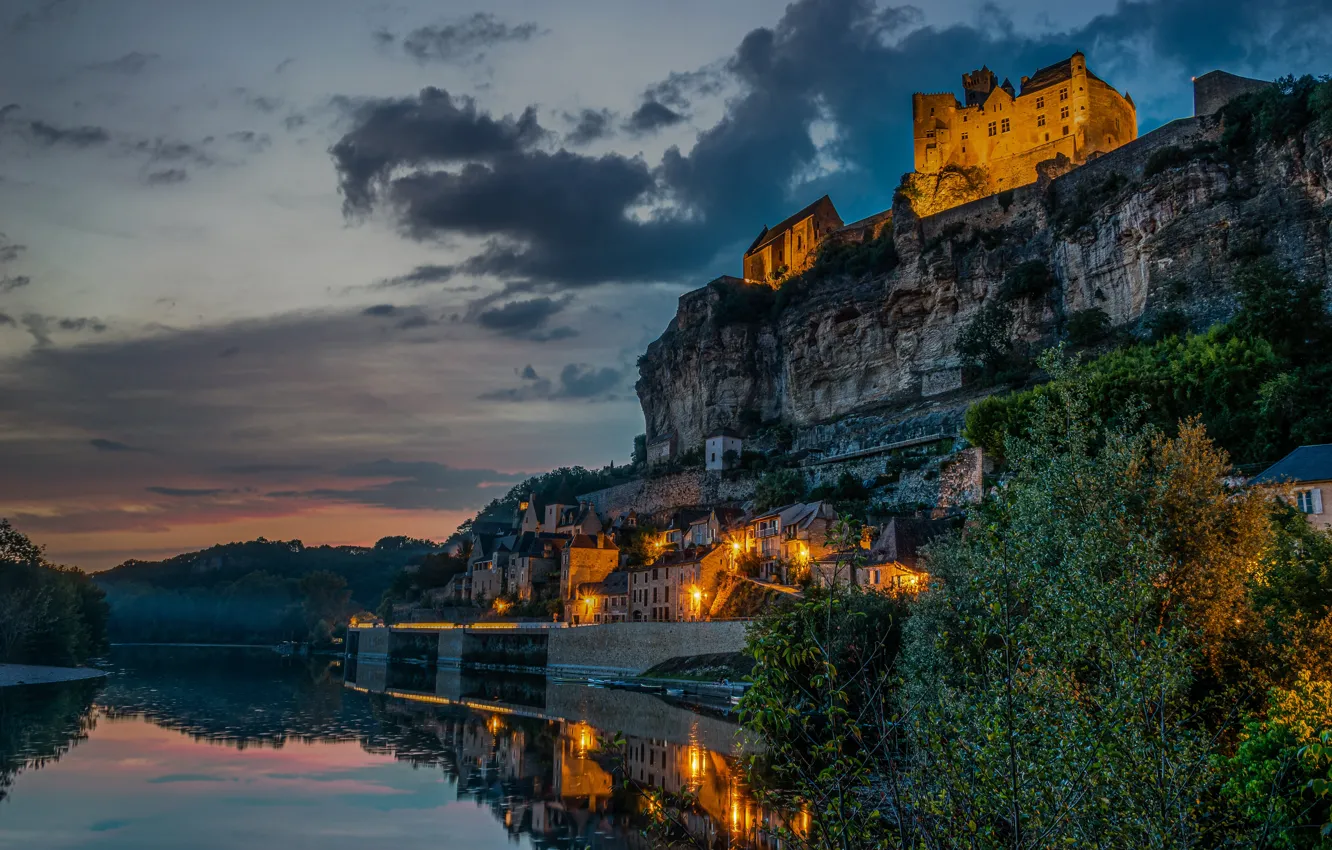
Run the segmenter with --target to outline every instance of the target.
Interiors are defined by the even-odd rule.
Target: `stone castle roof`
[[[1037,70],[1033,75],[1023,80],[1020,91],[1023,95],[1043,89],[1071,79],[1072,75],[1072,55],[1069,58]],[[1088,69],[1086,73],[1089,79],[1104,82]]]

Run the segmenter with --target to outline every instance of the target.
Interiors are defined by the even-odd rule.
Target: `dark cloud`
[[[149,164],[190,163],[201,166],[208,166],[214,164],[214,158],[203,147],[212,141],[210,137],[198,144],[160,137],[150,139],[141,139],[129,146],[132,151],[146,156]]]
[[[246,130],[227,133],[227,138],[244,146],[252,153],[257,153],[267,148],[272,143],[269,134]]]
[[[146,184],[156,186],[175,185],[188,181],[189,177],[187,170],[179,168],[171,168],[150,172],[143,178]]]
[[[644,102],[657,102],[681,111],[688,110],[696,97],[715,96],[723,90],[724,84],[723,68],[718,64],[689,72],[673,72],[666,79],[650,85],[644,93]]]
[[[531,334],[528,338],[533,341],[542,342],[552,342],[572,338],[580,335],[579,331],[573,328],[566,326],[561,326],[545,331],[538,331]]]
[[[435,61],[457,63],[471,63],[483,58],[485,49],[504,43],[528,41],[542,33],[537,24],[530,22],[511,25],[488,13],[478,12],[466,18],[437,26],[423,26],[412,31],[403,38],[402,45],[405,52],[419,61]]]
[[[13,317],[6,313],[0,311],[0,327],[8,326],[9,327],[17,327],[17,322]]]
[[[296,61],[294,57],[288,57],[280,62],[274,69],[274,74],[281,74]]]
[[[10,263],[18,259],[18,255],[28,249],[26,245],[15,243],[11,241],[2,233],[0,233],[0,264]]]
[[[291,113],[283,119],[283,126],[287,131],[292,132],[304,126],[307,122],[306,116],[296,113]]]
[[[382,28],[372,32],[372,38],[375,42],[377,46],[382,48],[392,44],[396,41],[396,36],[387,30]]]
[[[881,6],[871,0],[795,0],[775,25],[750,31],[726,61],[672,76],[648,88],[646,100],[681,116],[692,97],[733,90],[720,121],[701,132],[691,150],[670,149],[657,165],[617,155],[591,156],[544,149],[535,126],[526,144],[491,145],[473,155],[438,140],[424,147],[418,135],[391,132],[402,120],[384,121],[424,107],[416,98],[367,102],[345,144],[370,128],[382,128],[368,170],[336,154],[349,214],[382,208],[413,239],[478,238],[485,247],[456,265],[459,272],[572,286],[606,282],[673,281],[702,272],[738,271],[738,253],[763,223],[770,224],[827,192],[848,221],[887,208],[902,173],[912,167],[911,93],[960,89],[959,74],[985,64],[1014,79],[1083,49],[1094,69],[1113,82],[1118,70],[1153,66],[1178,76],[1178,94],[1162,107],[1138,99],[1142,128],[1189,111],[1188,76],[1220,66],[1243,73],[1278,58],[1314,62],[1332,44],[1332,7],[1323,0],[1282,0],[1260,5],[1235,0],[1122,2],[1113,11],[1067,31],[1024,35],[1000,19],[983,26],[924,27],[916,8]],[[496,122],[469,102],[468,114],[455,116],[456,137],[465,139]],[[1268,45],[1295,45],[1289,56]]]
[[[21,107],[16,103],[10,103],[0,108],[0,121],[3,121],[9,114],[20,111]]]
[[[215,496],[230,492],[234,492],[223,488],[179,488],[160,486],[147,486],[145,491],[159,495],[181,498],[194,498]]]
[[[566,113],[564,117],[574,128],[564,136],[564,143],[580,147],[613,135],[614,113],[608,109],[583,109],[579,114],[573,115]]]
[[[33,28],[47,24],[74,14],[80,4],[81,0],[44,0],[36,7],[17,16],[11,24],[11,30],[15,33],[21,33]]]
[[[348,465],[337,471],[343,478],[387,479],[378,483],[355,487],[273,492],[269,495],[278,498],[303,498],[350,503],[404,510],[460,510],[483,504],[495,495],[502,495],[511,485],[525,479],[525,474],[478,469],[462,469],[431,461],[406,462],[382,459],[371,462]]]
[[[119,441],[112,440],[104,438],[94,438],[89,440],[89,445],[101,452],[139,452],[143,450]]]
[[[220,471],[229,474],[244,476],[307,472],[316,471],[318,467],[308,464],[278,463],[255,463],[253,464],[237,464],[221,467]]]
[[[543,140],[547,133],[539,126],[534,108],[528,108],[516,119],[511,116],[497,119],[479,111],[471,97],[451,96],[447,91],[431,87],[422,90],[418,96],[399,99],[374,99],[356,104],[346,103],[357,126],[330,149],[338,171],[347,214],[367,212],[376,199],[376,191],[389,186],[391,173],[395,168],[441,164],[484,162],[531,147]]]
[[[362,315],[380,317],[395,315],[397,308],[391,304],[378,304],[366,308],[362,311]]]
[[[526,300],[515,300],[481,312],[476,316],[477,323],[484,327],[507,335],[520,336],[536,330],[541,327],[554,315],[562,311],[568,304],[568,299],[555,299],[548,297],[539,297]]]
[[[395,326],[398,330],[407,330],[427,327],[435,323],[426,316],[419,313],[400,320]]]
[[[446,282],[456,275],[456,267],[449,265],[432,265],[418,265],[412,271],[400,276],[385,279],[376,284],[377,288],[401,287],[415,287],[433,283]]]
[[[31,280],[30,276],[22,275],[0,277],[0,294],[11,292],[18,289],[26,287],[31,284]]]
[[[649,134],[684,121],[686,117],[657,101],[650,101],[644,103],[632,113],[623,126],[626,131],[635,135]]]
[[[87,70],[133,75],[139,74],[151,63],[160,58],[158,54],[133,51],[113,60],[92,64],[85,66]]]
[[[61,127],[40,120],[28,122],[28,129],[32,139],[49,146],[63,145],[82,149],[107,144],[110,140],[110,134],[105,128],[89,125],[74,127]]]
[[[51,334],[53,330],[72,332],[90,331],[96,333],[100,333],[106,330],[106,325],[100,319],[85,317],[58,317],[29,313],[22,316],[22,323],[38,347],[47,347],[54,344]]]
[[[520,387],[498,389],[480,394],[479,399],[488,401],[521,402],[539,400],[575,400],[588,401],[610,399],[612,393],[622,385],[625,379],[626,371],[609,367],[598,368],[585,363],[568,363],[561,371],[557,383],[540,376],[530,364],[518,375],[525,383]]]

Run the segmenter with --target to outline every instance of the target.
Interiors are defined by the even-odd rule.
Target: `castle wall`
[[[1238,96],[1270,87],[1272,82],[1243,77],[1216,70],[1194,78],[1194,116],[1209,116],[1214,114],[1231,100]]]

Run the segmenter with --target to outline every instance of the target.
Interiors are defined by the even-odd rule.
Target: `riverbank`
[[[105,671],[92,668],[77,668],[31,665],[0,664],[0,688],[22,685],[45,684],[103,677],[107,675]]]

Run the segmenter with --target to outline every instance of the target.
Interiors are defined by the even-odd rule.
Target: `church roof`
[[[830,208],[834,216],[838,215],[829,197],[826,194],[798,212],[782,221],[771,228],[764,227],[755,241],[746,252],[746,256],[770,243],[797,224],[813,215],[819,207],[825,204]]]

